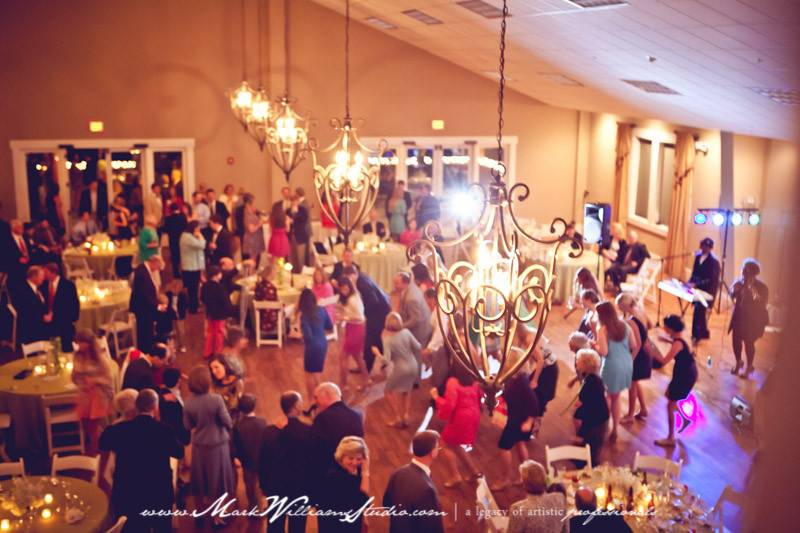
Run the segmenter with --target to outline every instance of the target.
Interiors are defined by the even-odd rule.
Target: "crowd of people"
[[[22,343],[58,336],[63,351],[73,351],[78,414],[86,435],[86,453],[102,455],[103,472],[110,470],[113,513],[128,516],[128,531],[170,531],[170,518],[142,516],[142,509],[169,509],[176,503],[172,472],[185,470],[196,509],[203,509],[223,494],[235,495],[240,467],[249,509],[265,509],[264,496],[308,497],[316,509],[342,512],[357,509],[382,492],[369,482],[370,454],[364,435],[364,414],[347,404],[380,385],[391,416],[383,423],[394,430],[418,426],[425,415],[412,409],[412,397],[419,388],[428,396],[442,432],[424,428],[412,437],[412,460],[395,471],[383,491],[383,504],[415,512],[391,518],[392,531],[443,531],[443,515],[431,471],[435,459],[446,474],[445,490],[484,477],[483,468],[468,450],[476,444],[485,401],[483,389],[449,351],[457,334],[440,322],[435,283],[425,263],[396,273],[388,293],[354,262],[352,249],[347,248],[331,270],[312,263],[310,209],[302,188],[285,187],[267,215],[256,210],[254,197],[229,185],[219,197],[212,188],[199,188],[186,203],[172,189],[164,195],[156,183],[144,198],[141,218],[125,209],[123,200],[107,206],[108,223],[100,221],[102,192],[90,185],[70,238],[76,243],[108,224],[118,238],[135,238],[139,248],[138,264],[131,275],[130,312],[136,316],[136,346],[121,360],[122,391],[114,395],[115,367],[105,342],[91,330],[74,331],[80,310],[75,284],[61,275],[59,236],[47,237],[47,219],[26,226],[15,220],[7,228],[5,263],[11,297],[19,315],[17,340]],[[653,326],[637,299],[624,291],[611,300],[591,272],[582,268],[576,276],[577,301],[584,313],[567,343],[575,358],[569,387],[579,386],[572,408],[576,444],[589,444],[593,463],[598,462],[604,442],[617,440],[619,425],[644,424],[648,417],[643,384],[655,368],[675,361],[667,390],[666,437],[654,443],[670,448],[686,425],[674,427],[678,402],[689,395],[698,378],[695,356],[681,316],[669,315],[662,322],[669,348],[663,353],[652,339]],[[307,287],[300,291],[293,319],[303,343],[304,393],[289,389],[280,396],[281,421],[274,425],[257,415],[258,394],[248,391],[244,352],[249,335],[234,324],[240,309],[234,303],[244,265],[259,273],[254,292],[255,301],[277,301],[277,261],[289,261],[298,273],[305,266],[315,267]],[[504,388],[493,422],[502,428],[497,445],[502,474],[489,482],[495,492],[521,483],[529,496],[511,508],[567,506],[558,488],[548,487],[543,466],[529,459],[527,443],[538,436],[548,404],[555,397],[559,378],[558,357],[550,345],[539,346]],[[751,374],[756,341],[763,333],[763,315],[768,294],[755,261],[747,259],[732,292],[735,303],[731,325],[738,374],[743,347]],[[414,201],[400,183],[386,201],[386,224],[373,209],[362,231],[408,244],[419,238],[426,223],[440,217],[438,201],[427,186]],[[650,255],[631,230],[626,241],[617,225],[601,253],[607,262],[609,289],[616,287]],[[202,362],[188,370],[186,317],[204,312]],[[703,240],[691,282],[707,288],[714,271],[713,244]],[[362,531],[361,519],[345,524],[334,514],[318,516],[320,531]],[[511,520],[509,531],[562,531],[563,524],[535,522],[529,517]],[[532,327],[521,323],[515,330],[512,348],[524,356],[536,335]],[[270,522],[268,531],[305,531],[305,516],[297,515]],[[338,356],[338,383],[322,380],[330,351]],[[261,329],[273,330],[282,315],[271,309],[260,309]],[[696,308],[692,339],[707,338],[707,324]],[[589,509],[593,497],[579,488],[575,503]],[[170,268],[161,253],[161,235],[167,234]],[[198,517],[218,527],[226,525],[224,517]],[[335,328],[340,332],[335,346],[328,340]]]

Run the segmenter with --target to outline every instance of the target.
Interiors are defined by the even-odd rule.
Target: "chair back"
[[[481,476],[478,480],[476,495],[477,506],[483,513],[486,518],[486,529],[492,533],[498,533],[505,532],[508,527],[509,518],[501,511],[494,498],[485,477]]]
[[[26,358],[33,355],[37,355],[41,354],[46,353],[51,349],[51,344],[46,341],[38,341],[36,342],[28,343],[22,345],[22,349],[23,357]]]
[[[63,257],[63,261],[65,273],[65,277],[72,280],[79,279],[90,279],[93,277],[93,273],[87,262],[86,258],[69,254],[65,254]]]
[[[556,473],[552,463],[565,460],[586,462],[587,468],[592,468],[591,454],[590,447],[587,443],[584,447],[567,445],[552,448],[546,445],[545,448],[546,468],[549,475],[554,476]]]
[[[256,346],[265,345],[275,345],[282,347],[286,319],[285,308],[282,302],[278,301],[253,301],[254,316],[256,340]],[[261,325],[261,310],[277,310],[278,314],[278,319],[276,327],[276,339],[262,338]]]
[[[127,516],[120,516],[116,523],[109,529],[108,529],[106,533],[121,533],[127,521]]]
[[[11,343],[12,347],[16,348],[17,319],[17,313],[15,308],[10,301],[7,304],[7,308],[12,318],[12,327],[11,336],[12,334]]]
[[[727,503],[737,506],[740,510],[744,508],[745,502],[745,495],[733,489],[731,485],[726,485],[724,488],[717,501],[709,512],[709,514],[714,520],[715,531],[720,533],[729,531],[725,528],[724,521],[724,505]]]
[[[651,470],[667,474],[677,480],[680,476],[683,461],[681,458],[677,463],[668,459],[652,455],[642,455],[637,450],[635,457],[633,467],[633,471],[646,470]]]
[[[24,459],[20,458],[18,462],[8,462],[0,463],[0,477],[12,477],[25,476],[25,472]]]
[[[97,485],[99,478],[99,456],[93,457],[82,455],[73,455],[60,457],[58,454],[54,454],[52,459],[51,476],[57,476],[59,472],[71,470],[82,470],[92,473],[91,482]]]

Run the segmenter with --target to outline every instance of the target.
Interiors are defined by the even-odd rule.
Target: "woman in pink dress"
[[[290,252],[290,248],[287,230],[286,214],[281,203],[277,202],[273,207],[270,216],[271,235],[268,248],[268,253],[275,258],[285,258],[289,256]]]
[[[83,426],[86,437],[86,454],[90,456],[96,455],[98,450],[97,444],[100,433],[113,409],[113,403],[114,395],[111,362],[106,353],[98,344],[98,340],[90,330],[80,330],[75,337],[78,348],[73,357],[73,369],[71,378],[77,389],[77,413]]]
[[[311,288],[318,302],[334,295],[334,290],[332,285],[329,281],[327,275],[322,267],[319,266],[315,268],[312,278],[312,286]],[[335,320],[335,304],[330,304],[324,308],[333,322]]]
[[[435,402],[437,415],[446,422],[442,435],[442,439],[446,446],[443,451],[444,462],[451,475],[450,479],[444,483],[444,487],[451,488],[464,481],[458,469],[456,457],[460,458],[467,467],[470,473],[470,480],[475,480],[482,476],[477,465],[461,445],[474,445],[480,420],[481,398],[483,394],[478,384],[471,375],[462,370],[447,379],[444,397],[440,396],[436,388],[432,388],[430,392],[431,396]]]

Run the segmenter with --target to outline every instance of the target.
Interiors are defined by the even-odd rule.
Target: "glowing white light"
[[[736,212],[732,214],[730,219],[732,224],[735,226],[738,226],[742,224],[743,220],[743,216],[740,212]]]
[[[469,164],[470,158],[468,155],[452,155],[448,156],[442,156],[442,163],[445,165],[465,165]]]
[[[713,224],[717,226],[722,226],[725,222],[725,216],[721,213],[714,213],[711,218]]]
[[[112,160],[111,167],[115,170],[126,169],[126,170],[130,169],[134,169],[138,166],[135,160]]]

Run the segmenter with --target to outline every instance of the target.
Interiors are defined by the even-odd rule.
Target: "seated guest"
[[[131,388],[140,391],[147,388],[152,389],[157,389],[155,373],[161,371],[165,364],[165,360],[167,356],[167,347],[160,343],[156,343],[152,348],[149,354],[143,353],[136,358],[131,360],[124,374],[122,386],[123,389]]]
[[[603,256],[605,269],[608,270],[612,265],[623,261],[627,253],[628,245],[625,240],[624,230],[623,226],[619,222],[611,223],[610,236],[601,246],[600,253]]]
[[[561,242],[583,242],[583,235],[576,231],[575,221],[571,221],[566,225],[565,232],[561,239]]]
[[[53,229],[48,220],[40,220],[33,228],[32,239],[36,247],[40,248],[43,252],[53,257],[52,261],[59,261],[62,250],[61,240]]]
[[[219,214],[215,214],[210,217],[209,226],[211,233],[208,245],[209,263],[212,265],[219,265],[221,259],[225,257],[229,258],[233,257],[233,237],[225,226],[225,223]]]
[[[257,283],[254,292],[255,301],[278,301],[277,289],[274,282],[275,281],[276,267],[272,264],[267,264],[261,272]],[[279,314],[277,309],[259,309],[260,317],[260,330],[266,334],[274,334],[277,327]]]
[[[439,452],[439,434],[432,430],[424,430],[414,436],[412,442],[413,457],[409,463],[393,472],[388,482],[383,499],[383,506],[389,508],[395,507],[399,511],[405,511],[405,514],[392,514],[390,518],[390,531],[394,533],[410,533],[420,531],[435,533],[444,532],[441,508],[437,490],[431,478],[431,467]]]
[[[86,242],[87,238],[99,232],[99,228],[88,211],[84,211],[80,215],[79,219],[72,228],[70,236],[70,241],[76,245]]]
[[[569,523],[564,519],[567,515],[567,503],[564,495],[557,492],[547,493],[547,477],[544,467],[539,463],[532,460],[526,460],[519,468],[524,488],[527,493],[527,497],[511,505],[509,512],[510,517],[508,525],[507,533],[537,532],[546,533],[569,532]]]
[[[191,483],[197,509],[204,509],[224,494],[235,494],[235,474],[232,466],[230,446],[230,432],[232,428],[232,421],[223,399],[219,394],[211,393],[211,377],[208,369],[204,366],[197,366],[189,372],[188,387],[192,395],[184,401],[184,425],[191,433]],[[212,518],[212,526],[223,527],[227,524],[224,518],[218,515]]]
[[[183,401],[179,384],[181,376],[180,370],[176,368],[168,368],[164,370],[163,383],[158,389],[159,399],[159,410],[160,420],[172,428],[177,439],[185,446],[189,444],[190,435],[183,424]]]
[[[44,266],[45,283],[42,287],[47,307],[47,312],[44,317],[48,336],[60,338],[62,352],[68,353],[73,351],[73,338],[75,331],[75,324],[78,320],[80,315],[80,304],[75,284],[71,280],[60,277],[60,267],[55,263],[49,263]]]
[[[590,514],[597,511],[597,502],[596,495],[593,489],[582,484],[575,492],[575,504],[577,513],[569,519],[569,531],[573,533],[577,532],[582,533],[603,533],[610,532],[627,533],[632,531],[625,521],[623,516],[616,514],[610,514],[600,513],[596,515]]]
[[[312,431],[316,453],[313,456],[317,463],[316,475],[324,475],[334,464],[334,453],[340,441],[347,436],[356,436],[363,437],[364,429],[362,415],[345,404],[342,400],[341,390],[335,383],[325,382],[318,386],[314,393],[314,398],[317,412],[312,425]]]
[[[645,244],[638,242],[638,233],[631,229],[628,234],[628,247],[625,255],[622,261],[614,264],[606,272],[606,277],[610,279],[614,287],[618,288],[620,284],[626,280],[628,274],[637,274],[644,260],[650,257],[649,252]]]
[[[369,457],[367,445],[362,437],[346,436],[339,443],[335,451],[335,463],[324,476],[313,504],[323,513],[318,516],[319,533],[336,532],[362,533],[363,514],[358,515],[357,519],[351,522],[344,520],[340,513],[326,516],[324,512],[345,513],[362,508],[369,499],[370,486],[369,479]]]
[[[39,288],[44,284],[44,270],[40,267],[35,265],[28,268],[26,282],[19,284],[16,288],[11,284],[12,298],[13,304],[18,314],[17,327],[17,339],[20,344],[24,344],[47,339],[47,329],[45,325],[46,318],[52,321],[52,315],[48,315],[48,305]]]
[[[212,391],[220,395],[223,399],[233,420],[238,416],[238,404],[244,390],[243,376],[240,368],[236,368],[235,364],[231,364],[231,359],[223,355],[219,354],[212,357],[209,361],[208,366],[212,379]]]
[[[368,221],[363,224],[362,229],[364,235],[375,234],[380,240],[384,240],[387,235],[386,228],[383,222],[378,220],[377,212],[374,208],[370,210],[368,217]]]
[[[593,464],[598,464],[599,456],[605,437],[610,414],[605,395],[605,386],[599,375],[601,364],[600,356],[592,349],[582,349],[577,352],[576,369],[582,380],[582,384],[575,407],[574,420],[577,436],[574,442],[579,445],[589,445]]]
[[[267,425],[264,419],[255,415],[256,397],[251,394],[243,394],[239,401],[239,411],[241,416],[234,426],[233,433],[233,444],[235,457],[240,463],[242,468],[247,499],[247,509],[256,508],[260,510],[263,506],[263,499],[258,488],[259,463],[263,434]]]
[[[205,341],[203,355],[206,359],[213,354],[222,352],[224,340],[226,320],[233,315],[233,308],[229,297],[221,283],[223,273],[219,267],[212,265],[206,269],[206,281],[201,288],[201,301],[205,305],[206,315]]]
[[[359,267],[353,260],[353,250],[347,247],[343,252],[341,261],[335,263],[333,271],[330,277],[331,283],[338,292],[338,281],[343,274],[346,267],[352,266]]]
[[[433,288],[435,284],[434,280],[431,277],[428,267],[423,263],[419,263],[414,265],[411,269],[415,284],[419,287],[423,294],[429,289]]]
[[[172,509],[175,500],[173,488],[170,458],[183,458],[185,448],[177,439],[169,426],[157,420],[158,408],[158,396],[153,389],[145,389],[138,394],[136,405],[139,415],[133,419],[109,426],[100,437],[100,449],[116,454],[111,497],[111,503],[115,516],[127,516],[126,531],[171,531],[171,520],[170,516],[141,516],[144,510]]]
[[[408,246],[421,238],[421,232],[417,228],[417,223],[415,219],[411,219],[408,223],[407,227],[403,230],[399,236],[399,243],[403,245]]]

